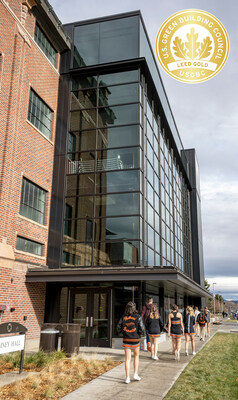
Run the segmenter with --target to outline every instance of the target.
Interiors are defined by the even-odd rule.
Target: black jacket
[[[163,323],[160,317],[156,319],[157,318],[151,318],[149,315],[146,321],[146,329],[147,329],[149,334],[160,334],[162,330],[163,326]]]
[[[123,338],[132,339],[136,339],[140,338],[140,336],[145,334],[145,330],[143,322],[141,317],[139,314],[135,313],[136,314],[130,315],[128,316],[124,314],[121,318],[117,326],[117,329],[118,333],[122,333],[123,334]]]

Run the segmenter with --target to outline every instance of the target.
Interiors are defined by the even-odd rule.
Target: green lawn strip
[[[217,333],[192,360],[183,371],[176,382],[163,400],[238,400],[238,334]]]

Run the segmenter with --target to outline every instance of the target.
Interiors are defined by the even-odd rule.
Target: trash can
[[[67,323],[69,324],[61,324],[62,330],[61,348],[65,351],[67,355],[72,355],[70,354],[76,353],[76,355],[79,351],[80,343],[80,324],[73,324]]]
[[[46,323],[42,325],[41,329],[40,344],[40,348],[46,352],[49,352],[56,351],[58,347],[58,343],[59,331],[56,327],[57,325],[58,324]]]

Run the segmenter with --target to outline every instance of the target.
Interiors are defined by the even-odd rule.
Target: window
[[[53,112],[41,98],[37,95],[35,91],[31,89],[30,92],[29,108],[28,115],[28,120],[40,131],[49,139],[51,138],[51,130],[52,126]]]
[[[44,224],[45,211],[46,197],[46,191],[45,191],[25,178],[23,178],[20,209],[20,214],[27,218],[35,221],[41,224]]]
[[[36,42],[54,66],[56,66],[56,51],[49,41],[48,39],[38,24],[36,24],[35,29],[35,33],[34,38]]]
[[[34,254],[38,256],[42,256],[43,252],[43,245],[39,243],[19,236],[17,237],[16,248],[18,250],[23,251],[25,252]]]

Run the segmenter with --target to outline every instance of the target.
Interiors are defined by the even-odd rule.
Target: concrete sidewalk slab
[[[39,374],[39,372],[22,372],[20,375],[18,371],[14,371],[4,374],[0,375],[0,387],[2,387],[15,382],[20,381],[30,376],[31,375]]]
[[[172,351],[172,344],[170,339],[164,342],[159,345],[159,360],[157,361],[151,359],[148,352],[141,351],[140,356],[139,374],[142,378],[141,381],[133,381],[133,370],[131,364],[131,384],[125,384],[125,367],[124,363],[111,370],[62,398],[61,400],[76,400],[80,399],[91,400],[107,400],[111,399],[124,400],[134,397],[138,400],[158,400],[163,399],[188,363],[194,356],[185,356],[185,341],[183,337],[182,341],[181,358],[179,362],[175,360]],[[103,353],[109,355],[113,352],[113,357],[117,359],[123,357],[124,361],[124,351],[120,350],[106,349],[97,349],[101,356]],[[196,352],[200,351],[211,338],[207,338],[205,342],[199,340],[199,338],[195,338],[196,348]],[[222,327],[211,326],[211,337]],[[189,350],[191,354],[191,347],[189,344]],[[89,357],[89,348],[87,352]],[[94,357],[96,353],[94,348]]]

